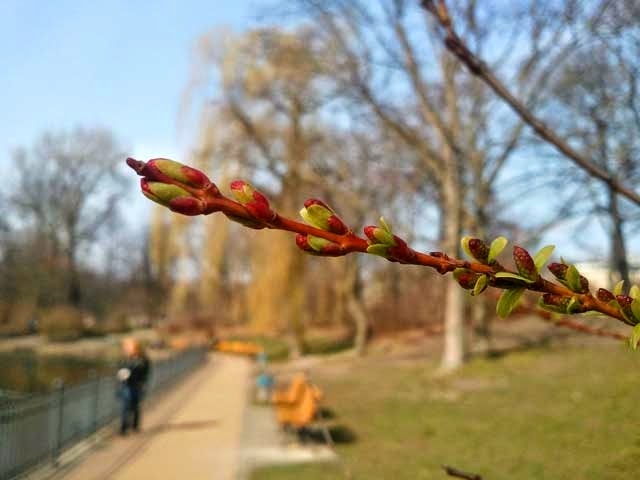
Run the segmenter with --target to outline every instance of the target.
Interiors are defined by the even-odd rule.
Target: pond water
[[[66,385],[76,384],[87,380],[92,374],[99,375],[113,374],[113,367],[111,363],[105,360],[83,358],[75,356],[51,355],[38,355],[30,350],[20,350],[13,352],[0,352],[0,397],[2,390],[24,393],[41,393],[49,391],[53,388],[54,382],[58,379],[62,380]]]

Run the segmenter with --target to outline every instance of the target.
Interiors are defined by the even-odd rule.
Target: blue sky
[[[30,145],[44,130],[66,128],[77,125],[104,126],[112,129],[135,157],[169,156],[178,157],[186,146],[178,141],[177,120],[180,97],[188,78],[192,46],[197,36],[221,24],[239,32],[255,23],[255,13],[261,2],[248,0],[222,1],[200,0],[127,0],[94,1],[66,0],[47,1],[25,0],[1,0],[0,5],[0,57],[2,65],[0,80],[0,171],[10,168],[10,152],[18,146]],[[137,208],[144,208],[149,204],[137,195],[132,200]]]
[[[0,82],[0,172],[10,169],[10,152],[18,146],[31,144],[42,131],[80,125],[110,127],[128,148],[131,155],[142,159],[163,156],[180,159],[188,146],[178,140],[178,113],[181,96],[189,75],[192,46],[199,35],[215,27],[226,26],[238,32],[256,24],[256,15],[266,0],[237,0],[233,1],[189,0],[176,1],[164,0],[118,0],[85,2],[78,0],[0,0],[0,58],[3,62]],[[130,221],[149,210],[150,202],[132,192],[128,206]],[[561,227],[547,236],[569,255],[573,241],[567,236],[568,229]],[[602,237],[595,229],[595,238],[602,243]]]

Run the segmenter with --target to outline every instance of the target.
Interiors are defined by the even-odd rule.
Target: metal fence
[[[67,387],[61,385],[51,393],[41,395],[31,396],[0,406],[0,480],[9,480],[31,468],[48,461],[54,462],[63,450],[84,439],[119,416],[119,402],[116,396],[117,382],[114,377],[97,377],[82,383]],[[186,351],[169,358],[153,363],[148,395],[152,396],[183,377],[185,373],[200,365],[205,358],[206,350],[200,349]]]

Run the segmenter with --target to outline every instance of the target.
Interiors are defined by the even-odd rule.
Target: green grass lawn
[[[237,335],[229,337],[229,340],[237,340],[254,342],[262,346],[270,362],[278,362],[287,361],[289,354],[289,346],[284,338],[278,337],[271,337],[259,335]],[[326,355],[343,351],[352,347],[353,343],[352,339],[347,337],[329,337],[318,335],[307,335],[305,340],[306,354],[313,355]]]
[[[421,361],[397,362],[380,357],[364,359],[347,368],[325,367],[313,373],[314,379],[325,391],[327,405],[336,412],[336,422],[352,430],[358,438],[352,443],[338,445],[337,450],[342,460],[340,464],[296,466],[268,468],[254,472],[251,480],[290,479],[447,479],[441,468],[442,463],[480,474],[484,480],[515,479],[580,479],[615,480],[640,478],[640,352],[633,352],[625,347],[615,345],[543,349],[511,354],[502,358],[474,360],[458,374],[444,379],[433,378],[434,365]]]

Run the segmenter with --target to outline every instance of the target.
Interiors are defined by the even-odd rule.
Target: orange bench
[[[307,378],[305,374],[301,373],[297,373],[292,379],[287,388],[275,391],[272,396],[272,402],[277,405],[291,405],[296,403],[302,394],[302,390],[305,386],[307,382]]]
[[[288,388],[274,394],[273,399],[273,403],[275,404],[278,423],[283,427],[293,428],[300,433],[304,429],[313,424],[319,424],[326,442],[330,445],[334,445],[326,425],[320,423],[320,405],[323,395],[322,391],[316,386],[309,382],[304,374],[298,374],[292,380]]]
[[[215,349],[220,352],[246,355],[253,356],[258,354],[262,352],[263,348],[259,345],[255,343],[251,342],[235,341],[220,341],[215,345]]]

